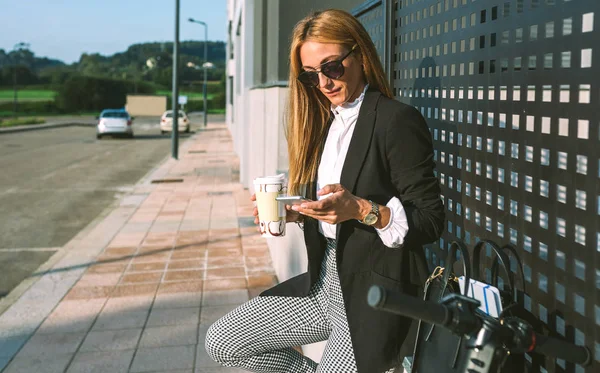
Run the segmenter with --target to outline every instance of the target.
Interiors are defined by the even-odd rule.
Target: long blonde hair
[[[287,125],[286,134],[288,146],[289,164],[289,194],[302,194],[303,187],[316,179],[320,152],[327,135],[331,103],[317,88],[306,87],[297,80],[297,76],[303,71],[300,56],[300,47],[307,41],[325,43],[340,44],[349,50],[356,44],[355,52],[361,55],[364,68],[365,79],[371,89],[378,90],[386,96],[392,98],[391,90],[374,45],[366,30],[358,20],[350,14],[342,10],[330,9],[320,12],[314,12],[297,23],[293,31],[290,54],[289,94],[287,109]]]

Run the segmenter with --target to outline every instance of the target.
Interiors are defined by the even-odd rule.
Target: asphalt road
[[[4,296],[91,222],[104,210],[127,191],[171,152],[170,135],[160,135],[159,118],[139,118],[134,121],[134,139],[104,137],[100,140],[96,140],[94,127],[66,127],[0,135],[0,298]],[[202,122],[202,117],[191,116],[192,134]],[[181,134],[180,144],[191,135]]]

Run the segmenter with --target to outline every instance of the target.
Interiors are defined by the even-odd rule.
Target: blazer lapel
[[[375,111],[378,100],[381,95],[380,91],[368,90],[365,94],[360,110],[342,170],[340,181],[341,184],[352,193],[354,193],[355,186],[363,165],[370,146],[375,123],[376,115]],[[336,226],[336,239],[339,243],[343,224]]]
[[[379,98],[381,93],[377,91],[368,90],[365,94],[361,107],[342,170],[340,182],[343,186],[353,193],[358,176],[360,173],[370,146],[372,135],[374,128],[376,115],[375,110]]]

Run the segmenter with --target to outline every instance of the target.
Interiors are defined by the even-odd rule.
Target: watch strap
[[[373,214],[379,219],[380,216],[379,211],[379,205],[374,202],[370,200],[369,201],[371,204],[371,211],[361,220],[359,220],[359,222],[366,225],[370,225],[371,224],[367,224],[366,219],[369,215]]]
[[[369,201],[371,204],[372,208],[371,212],[375,214],[378,218],[380,217],[379,214],[379,205],[370,200]]]

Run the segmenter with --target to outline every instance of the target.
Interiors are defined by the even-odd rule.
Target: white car
[[[173,128],[173,111],[169,110],[162,114],[160,124],[161,134],[164,134],[166,132],[171,132]],[[179,110],[178,127],[179,132],[186,132],[186,133],[190,132],[190,123],[189,119],[184,111]]]
[[[131,138],[133,135],[132,123],[133,119],[127,111],[119,109],[108,109],[102,111],[99,117],[96,117],[99,121],[97,125],[97,139],[101,139],[102,135],[124,135]]]

